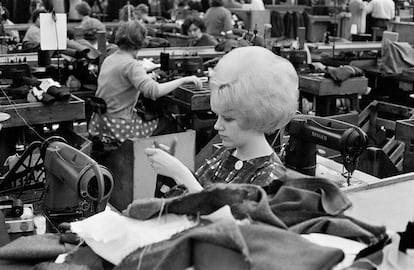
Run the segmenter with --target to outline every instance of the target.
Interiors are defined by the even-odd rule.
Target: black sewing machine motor
[[[43,145],[41,149],[41,154],[44,160],[44,164],[46,179],[46,189],[43,201],[43,208],[46,213],[54,224],[72,221],[79,218],[87,217],[104,210],[106,206],[114,185],[112,176],[110,172],[87,155],[67,144],[59,137],[50,137]]]
[[[316,145],[321,145],[341,152],[344,167],[347,171],[348,185],[351,176],[357,167],[359,155],[366,149],[368,143],[367,136],[365,132],[358,127],[348,123],[337,120],[314,116],[301,115],[294,118],[289,124],[287,129],[290,136],[289,143],[286,149],[286,155],[285,160],[286,166],[305,174],[310,175],[315,175],[316,163]]]
[[[196,55],[171,55],[168,53],[160,53],[160,63],[161,65],[160,69],[164,71],[174,71],[178,73],[177,75],[191,75],[204,76],[203,72],[204,70],[203,60],[200,56]]]

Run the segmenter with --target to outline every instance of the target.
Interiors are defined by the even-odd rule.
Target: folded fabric
[[[126,256],[134,250],[139,247],[151,244],[168,239],[173,235],[194,226],[195,222],[190,221],[186,216],[179,216],[171,214],[144,221],[141,221],[123,216],[110,210],[106,210],[81,221],[71,222],[71,231],[79,235],[91,247],[94,252],[103,258],[116,265]]]
[[[327,66],[326,69],[325,73],[325,77],[331,78],[337,85],[341,85],[343,81],[353,77],[359,77],[364,75],[363,71],[359,68],[355,66],[347,65],[345,66],[337,67],[333,67]]]
[[[288,229],[298,233],[326,233],[371,244],[382,239],[386,235],[384,226],[372,226],[343,215],[344,211],[350,207],[351,203],[339,187],[327,179],[315,177],[293,178],[279,179],[282,183],[279,189],[274,189],[274,193],[268,194],[259,186],[247,184],[218,184],[210,186],[199,193],[182,195],[178,197],[163,199],[154,198],[150,199],[136,200],[126,209],[125,214],[138,219],[147,219],[163,213],[173,213],[183,215],[205,215],[213,212],[225,205],[229,205],[233,214],[236,219],[242,219],[247,218],[254,221],[264,223],[284,229]]]
[[[394,74],[398,74],[402,73],[405,69],[409,69],[414,67],[414,50],[409,43],[405,42],[394,42],[389,40],[385,40],[383,44],[383,51],[382,49],[383,54],[381,59],[380,68],[382,72]]]
[[[69,100],[71,96],[69,88],[68,88],[64,86],[59,87],[55,86],[51,86],[47,89],[47,93],[52,96],[61,101],[67,101]]]
[[[115,269],[123,270],[136,269],[184,269],[190,266],[194,263],[192,258],[193,248],[193,242],[198,241],[205,242],[230,249],[239,253],[243,261],[249,264],[249,269],[278,270],[294,269],[295,270],[327,270],[331,268],[342,260],[344,255],[340,249],[325,247],[314,244],[298,235],[272,226],[255,224],[249,225],[238,225],[234,222],[217,222],[202,226],[186,231],[168,240],[136,250],[125,258]],[[224,260],[225,258],[216,257],[210,260]]]
[[[40,86],[41,83],[42,82],[37,79],[32,77],[27,77],[23,76],[22,78],[21,76],[21,81],[25,84],[31,86]]]
[[[42,235],[37,235],[21,237],[7,244],[0,248],[0,260],[38,260],[40,261],[54,259],[60,254],[66,253],[69,250],[68,247],[60,243],[60,236],[57,234],[46,234]]]

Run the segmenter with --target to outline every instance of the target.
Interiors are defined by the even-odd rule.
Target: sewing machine
[[[339,151],[342,157],[342,162],[346,171],[343,175],[347,178],[348,185],[350,184],[350,180],[353,173],[356,169],[358,164],[358,158],[367,146],[368,143],[367,134],[358,127],[348,123],[337,120],[314,116],[301,115],[294,118],[288,125],[288,132],[290,137],[286,151],[286,155],[285,160],[286,166],[302,173],[310,175],[315,175],[316,163],[316,153],[317,155],[316,145],[321,145]]]
[[[104,210],[111,194],[114,184],[112,174],[104,167],[85,154],[71,146],[65,143],[64,139],[60,137],[55,136],[50,138],[42,144],[41,155],[44,161],[44,165],[46,181],[46,188],[43,200],[43,209],[46,215],[56,224],[65,221],[69,221],[78,218],[87,217]]]
[[[160,58],[161,70],[168,72],[178,73],[175,75],[196,75],[203,76],[204,72],[203,59],[195,53],[187,55],[171,55],[168,53],[161,53]]]
[[[310,67],[309,69],[307,58],[307,54],[305,50],[304,50],[283,49],[280,52],[280,56],[290,61],[297,71],[297,72],[302,74],[305,73],[309,73],[310,71]]]

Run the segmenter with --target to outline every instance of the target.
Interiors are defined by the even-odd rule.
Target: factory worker
[[[129,138],[150,137],[159,125],[158,118],[152,120],[146,121],[137,114],[135,107],[139,97],[141,94],[146,97],[154,100],[168,94],[183,84],[188,83],[193,83],[198,90],[202,85],[200,79],[195,76],[189,76],[180,78],[164,83],[159,83],[147,74],[142,64],[136,58],[138,52],[144,45],[146,34],[146,26],[135,20],[121,24],[116,34],[115,41],[119,49],[106,58],[102,64],[98,79],[98,87],[95,96],[105,101],[107,109],[103,115],[93,114],[89,123],[89,133],[104,142],[120,144]]]
[[[214,37],[207,33],[205,33],[206,29],[206,27],[204,21],[200,18],[191,16],[186,18],[181,27],[182,29],[183,34],[188,35],[190,38],[187,44],[187,46],[213,46],[217,45],[217,41]]]
[[[250,183],[266,187],[285,174],[285,167],[264,136],[268,133],[273,133],[287,124],[296,112],[298,103],[298,79],[296,71],[290,62],[261,47],[251,46],[234,49],[224,56],[218,63],[214,69],[210,80],[211,96],[211,110],[217,114],[217,120],[214,126],[222,141],[223,147],[216,151],[194,174],[177,159],[166,152],[165,146],[145,149],[146,154],[154,170],[159,174],[168,176],[174,179],[177,183],[185,186],[189,192],[196,192],[208,185],[215,183]]]

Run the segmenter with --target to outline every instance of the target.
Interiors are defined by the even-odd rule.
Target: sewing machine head
[[[176,72],[181,75],[196,75],[203,76],[204,67],[203,63],[203,59],[199,56],[190,54],[191,55],[171,55],[168,53],[161,53],[160,58],[161,66],[161,70],[166,71],[172,71]]]
[[[316,145],[321,145],[338,151],[341,153],[343,165],[346,170],[344,175],[349,183],[352,173],[356,170],[360,154],[366,149],[368,142],[366,133],[358,127],[348,123],[337,120],[314,116],[308,116],[302,115],[294,118],[288,125],[288,132],[290,136],[289,143],[286,149],[286,156],[285,158],[286,166],[305,174],[311,175],[315,175],[316,163]]]
[[[114,185],[111,173],[104,167],[98,164],[91,158],[85,154],[67,144],[59,137],[51,137],[42,145],[41,154],[44,160],[44,164],[46,179],[46,189],[43,201],[43,207],[47,215],[52,219],[57,220],[56,224],[65,221],[69,221],[78,218],[90,216],[105,209],[108,200],[110,196]]]

